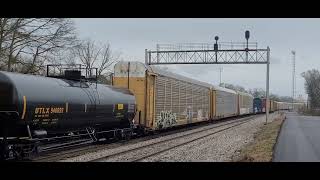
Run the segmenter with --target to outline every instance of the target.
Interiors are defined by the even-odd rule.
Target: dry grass
[[[276,118],[272,122],[265,125],[254,135],[254,141],[241,150],[240,155],[241,156],[236,159],[233,161],[242,162],[271,162],[272,160],[274,147],[280,130],[282,124],[285,118],[284,114],[282,113],[281,115]]]
[[[308,109],[304,108],[306,109],[301,109],[297,112],[299,113],[306,116],[320,116],[320,110],[318,109]]]

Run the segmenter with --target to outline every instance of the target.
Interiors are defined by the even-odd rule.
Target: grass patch
[[[320,116],[320,110],[318,109],[308,109],[304,108],[306,109],[300,109],[298,112],[299,114],[307,116]]]
[[[285,118],[285,116],[282,112],[280,115],[271,122],[266,125],[263,126],[259,131],[255,133],[253,142],[249,144],[244,148],[240,151],[240,155],[241,156],[236,159],[234,159],[234,161],[239,162],[271,162],[272,160],[274,147],[276,143],[278,135],[280,131],[281,126]]]

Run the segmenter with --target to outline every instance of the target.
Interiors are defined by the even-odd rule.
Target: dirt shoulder
[[[281,126],[284,121],[285,117],[283,113],[276,117],[272,122],[271,122],[266,125],[263,125],[259,131],[255,133],[254,137],[254,141],[246,146],[240,151],[240,155],[233,159],[233,161],[238,162],[272,162],[273,152]]]

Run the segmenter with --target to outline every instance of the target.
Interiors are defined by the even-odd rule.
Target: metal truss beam
[[[249,50],[241,49],[225,49],[214,51],[216,50],[192,50],[170,51],[172,50],[166,51],[146,51],[146,64],[150,65],[169,64],[268,64],[268,55],[269,48],[266,49],[247,49]]]

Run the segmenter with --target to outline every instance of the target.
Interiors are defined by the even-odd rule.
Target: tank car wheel
[[[131,140],[132,135],[132,131],[128,132],[127,131],[124,135],[124,140],[127,141]]]
[[[6,146],[2,147],[1,153],[1,157],[0,160],[22,160],[21,153],[19,153],[16,149],[10,148],[8,147],[10,146]]]
[[[146,128],[144,128],[140,126],[138,126],[135,130],[134,128],[134,132],[135,132],[137,137],[143,137],[147,135],[147,133],[145,129]]]
[[[132,135],[132,131],[128,131],[120,130],[117,132],[116,138],[119,140],[124,141],[129,141],[130,140]]]
[[[7,159],[6,156],[6,152],[4,147],[1,147],[1,149],[0,154],[1,152],[0,157],[0,161],[3,161]]]

